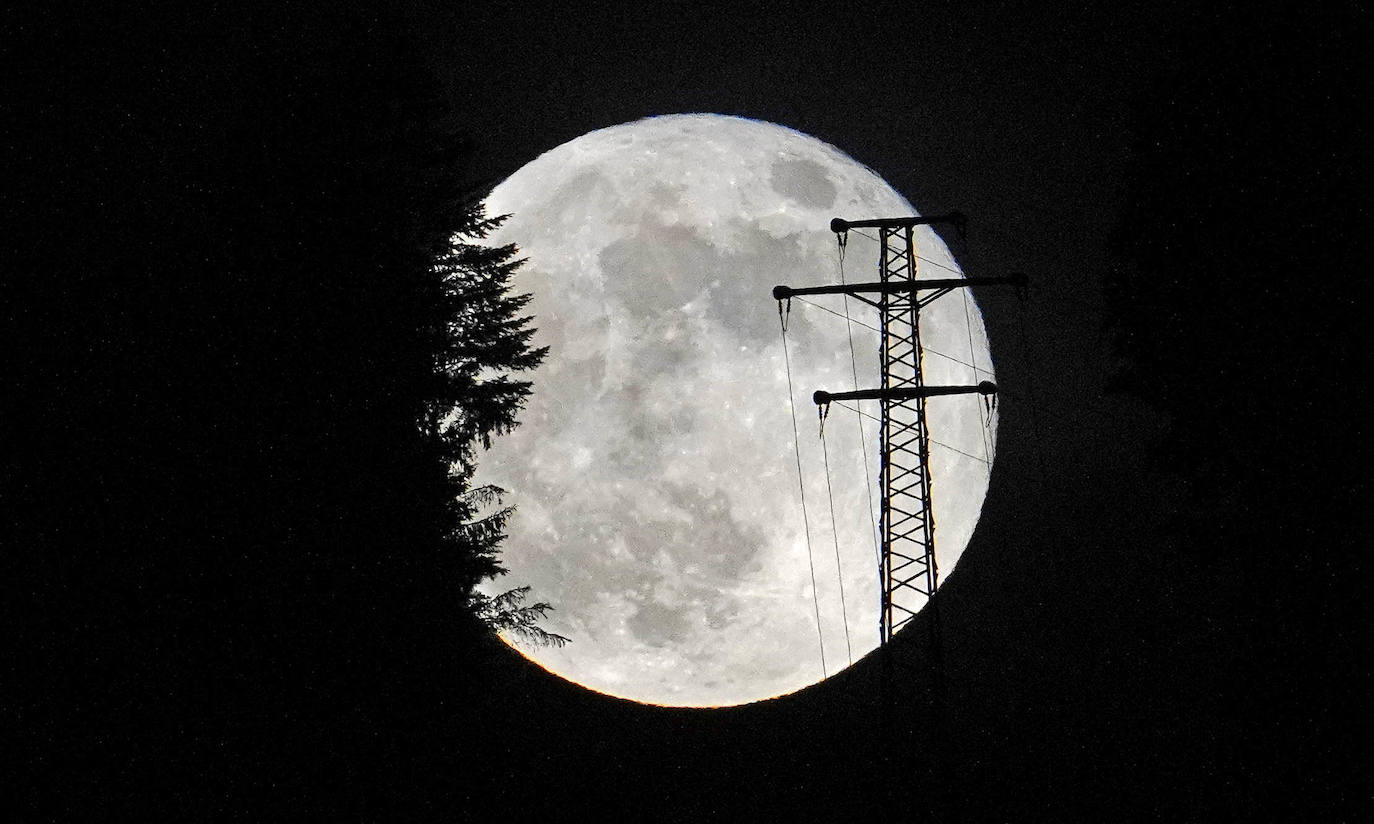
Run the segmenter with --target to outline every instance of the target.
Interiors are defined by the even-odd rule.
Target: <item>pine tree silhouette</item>
[[[513,426],[530,385],[516,376],[539,363],[522,297],[509,293],[516,250],[480,242],[499,221],[483,215],[462,129],[393,20],[281,9],[259,16],[201,11],[176,19],[82,17],[49,38],[25,39],[23,100],[5,126],[15,160],[2,207],[13,230],[3,252],[6,455],[0,486],[5,506],[4,603],[16,650],[9,660],[27,688],[12,706],[23,724],[8,746],[37,776],[14,781],[22,811],[54,799],[65,817],[97,807],[102,817],[203,817],[208,804],[261,814],[393,812],[415,801],[407,776],[440,774],[468,754],[461,712],[471,646],[490,636],[471,588],[496,572],[503,515],[481,517],[487,492],[470,487],[480,445]]]

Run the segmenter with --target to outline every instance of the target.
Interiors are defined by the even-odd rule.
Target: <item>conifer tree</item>
[[[442,309],[448,318],[438,348],[441,355],[436,369],[440,382],[426,417],[426,433],[441,445],[443,457],[452,464],[450,483],[456,502],[443,540],[464,563],[458,577],[468,607],[491,628],[511,630],[524,639],[561,645],[568,639],[541,630],[533,623],[551,608],[548,604],[522,605],[528,586],[491,599],[474,590],[478,583],[506,572],[498,560],[498,549],[513,508],[507,507],[482,515],[483,510],[500,504],[503,489],[489,485],[472,488],[471,481],[477,465],[476,446],[490,447],[492,438],[517,426],[517,414],[531,390],[529,381],[515,379],[512,373],[533,370],[547,354],[547,348],[531,348],[531,318],[520,315],[531,296],[510,294],[510,279],[521,264],[514,245],[494,247],[478,243],[503,222],[506,216],[486,217],[480,205],[469,205],[463,225],[451,248],[442,254],[433,269],[442,287]]]
[[[187,793],[259,807],[283,818],[309,807],[328,819],[406,800],[406,775],[442,772],[430,760],[459,749],[471,722],[448,715],[474,680],[469,632],[485,632],[472,587],[500,571],[497,552],[509,509],[490,513],[497,491],[472,486],[480,446],[512,427],[531,385],[519,378],[543,358],[509,280],[519,264],[514,249],[481,242],[500,221],[483,215],[461,120],[418,58],[403,26],[381,19],[279,9],[263,18],[199,10],[179,28],[131,13],[116,24],[96,16],[43,50],[22,76],[34,85],[8,131],[18,138],[0,213],[28,222],[4,247],[3,355],[11,382],[2,404],[13,443],[0,482],[7,523],[5,566],[16,664],[33,686],[13,713],[28,722],[9,748],[46,773],[42,782],[17,782],[28,806],[48,787],[99,787],[87,794],[59,791],[59,805],[98,804],[103,817],[195,817]],[[511,596],[501,607],[517,622],[544,614]]]

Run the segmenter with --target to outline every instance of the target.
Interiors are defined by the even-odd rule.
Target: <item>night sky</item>
[[[37,22],[19,27],[33,47],[23,117],[9,125],[12,165],[25,183],[5,203],[10,221],[55,214],[100,225],[71,255],[110,249],[125,230],[107,204],[152,201],[176,180],[176,145],[231,146],[239,129],[272,146],[272,75],[254,68],[284,44],[329,44],[339,31],[389,34],[369,59],[424,65],[470,144],[468,184],[482,192],[542,152],[595,129],[663,113],[712,112],[773,121],[827,141],[872,168],[925,214],[958,209],[970,218],[967,238],[946,237],[969,276],[1028,273],[1030,295],[979,291],[1002,392],[999,452],[978,532],[942,591],[939,666],[933,663],[924,621],[841,676],[785,699],[720,711],[653,708],[600,696],[552,677],[495,643],[461,646],[460,660],[423,676],[458,673],[454,689],[397,673],[356,681],[322,676],[320,690],[365,693],[384,682],[387,701],[414,708],[402,733],[379,715],[313,713],[305,708],[320,665],[278,676],[311,685],[278,713],[247,688],[213,704],[244,725],[222,741],[205,732],[196,696],[231,665],[160,667],[71,658],[44,670],[54,645],[73,637],[156,661],[158,650],[128,640],[117,616],[168,580],[135,549],[124,554],[138,583],[107,597],[47,582],[68,573],[54,533],[7,516],[38,549],[13,574],[24,651],[5,677],[44,690],[75,680],[110,684],[107,700],[5,701],[23,730],[21,804],[38,820],[51,796],[72,805],[191,814],[318,811],[369,818],[622,817],[640,820],[828,819],[872,813],[939,820],[1356,820],[1370,801],[1367,736],[1355,710],[1368,701],[1368,667],[1359,660],[1368,550],[1350,526],[1366,500],[1358,362],[1367,361],[1351,285],[1368,258],[1367,207],[1355,181],[1367,167],[1366,86],[1351,57],[1369,37],[1369,13],[1359,8],[1198,11],[1168,3],[1132,12],[1091,4],[917,3],[893,17],[829,4],[792,12],[693,4],[555,11],[411,3],[395,19],[278,14],[269,20],[84,18],[51,41],[70,50],[53,56]],[[110,449],[100,468],[140,465],[136,478],[183,512],[235,512],[236,499],[192,497],[142,461],[152,455],[104,432],[84,442]],[[161,349],[131,344],[148,319],[106,320],[99,337],[73,321],[55,360],[112,345],[151,364],[170,360]],[[80,398],[117,404],[123,384],[108,372],[90,388],[31,389],[26,422]],[[64,313],[26,309],[28,299],[71,297],[36,279],[5,300],[32,329]],[[261,321],[229,294],[205,293],[217,331]],[[50,453],[7,468],[5,495],[32,506],[25,472],[59,461]],[[238,673],[254,662],[208,609],[194,631],[224,642]],[[44,132],[84,124],[78,161],[45,147]],[[180,752],[181,731],[193,730],[195,765],[163,774],[153,765]],[[151,734],[139,702],[158,694],[165,709]],[[42,272],[42,259],[11,243],[12,266]],[[226,231],[204,255],[232,254],[242,237]],[[79,231],[46,227],[28,232],[48,246]],[[195,592],[215,592],[219,562],[206,563]],[[375,67],[366,62],[337,72],[341,89]],[[269,759],[259,743],[279,735],[295,742]],[[119,250],[130,259],[159,253],[153,242]],[[99,294],[80,304],[103,318]],[[52,376],[31,364],[33,387]]]

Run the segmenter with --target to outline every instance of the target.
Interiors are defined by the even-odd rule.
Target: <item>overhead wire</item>
[[[957,275],[964,276],[964,273],[958,269],[919,255],[913,255],[920,261],[944,270]],[[875,243],[882,243],[879,239],[863,231],[850,227],[849,231],[856,233]]]
[[[1084,425],[1081,421],[1058,413],[1052,409],[1039,404],[1032,387],[1027,385],[1029,398],[1022,397],[1020,394],[999,386],[998,395],[1004,395],[1026,403],[1032,410],[1040,412],[1076,425]],[[963,365],[975,370],[992,374],[990,370],[978,366],[963,359],[923,345],[924,352],[939,356],[957,364]],[[1101,311],[1101,307],[1075,300],[1068,296],[1055,293],[1053,297],[1056,302],[1068,302],[1093,311]],[[1021,311],[1018,315],[1023,354],[1029,355],[1028,342],[1025,326],[1025,313]],[[964,273],[943,264],[917,255],[921,261],[959,275]],[[839,313],[813,301],[803,301],[813,306],[838,317],[844,317]],[[1026,288],[1032,298],[1045,292],[1042,286],[1032,285]],[[850,231],[876,243],[881,241],[867,233],[851,227]],[[854,319],[852,322],[875,332],[880,330]],[[1075,408],[1090,412],[1088,405],[1079,402]]]
[[[779,300],[779,313],[788,389],[789,407],[793,424],[795,456],[807,548],[819,649],[823,673],[828,677],[814,565],[814,557],[801,463],[800,446],[787,336],[791,305],[789,298],[785,314],[783,302]],[[848,625],[837,524],[827,443],[823,423],[820,435],[832,523],[832,530],[847,650],[852,665],[852,645]],[[881,563],[878,528],[875,522],[871,479],[868,475],[867,435],[864,429],[863,418],[881,422],[879,418],[863,410],[858,403],[854,406],[836,402],[841,407],[856,414],[863,454],[864,470],[875,550]],[[848,311],[848,294],[842,293],[842,313],[802,297],[795,298],[826,313],[844,318],[851,357],[851,370],[854,386],[857,391],[857,360],[852,328],[855,324],[881,335],[881,330],[851,316]],[[977,364],[977,354],[973,344],[970,302],[966,291],[962,289],[968,342],[968,360],[941,351],[922,347],[924,351],[972,369],[975,382],[984,374],[993,375],[991,367],[984,369]],[[930,442],[942,448],[982,463],[990,475],[993,437],[992,417],[996,405],[990,405],[982,427],[983,455],[979,456],[932,438]],[[1095,427],[1040,407],[1034,387],[1027,385],[1028,398],[1022,398],[1019,393],[999,389],[998,395],[1006,394],[1029,407],[1033,418],[1032,424],[1038,431],[1040,411],[1091,430]],[[962,277],[967,277],[959,269],[915,254],[917,260]],[[1022,351],[1029,358],[1024,312],[1020,317]],[[840,283],[844,284],[844,244],[841,240],[838,265]],[[876,244],[878,239],[862,231],[851,230]],[[1043,456],[1037,451],[1036,457],[1041,463],[1043,475]]]
[[[932,354],[972,369],[975,381],[979,381],[980,373],[992,374],[991,370],[982,369],[976,363],[976,351],[973,346],[971,314],[966,290],[961,290],[964,306],[969,349],[969,361],[922,345],[922,352]],[[929,442],[982,463],[990,476],[991,464],[991,436],[990,417],[985,420],[980,416],[982,427],[981,437],[984,456],[978,456],[932,438]],[[851,324],[857,324],[880,334],[881,330],[850,318],[847,309],[847,296],[842,293],[844,300],[844,314],[839,313],[813,301],[802,301],[831,314],[845,318],[851,352],[851,360],[855,375],[855,386],[857,390],[857,378]],[[880,420],[858,408],[839,403],[842,407],[856,413],[861,429],[861,442],[865,444],[864,462],[867,467],[866,440],[862,435],[862,417]],[[919,255],[913,255],[917,260],[966,278],[960,270]],[[875,243],[881,243],[878,239],[867,233],[851,227],[850,230]],[[843,269],[844,247],[840,246],[840,281],[844,284]]]
[[[871,530],[876,561],[881,566],[882,558],[878,525],[876,521],[872,482],[868,469],[870,465],[867,450],[867,437],[863,428],[862,416],[855,419],[859,428],[863,473],[865,481]],[[843,316],[846,322],[846,329],[850,354],[853,389],[858,392],[857,361],[853,337],[851,316],[848,311],[848,294],[842,293]],[[841,285],[845,284],[844,262],[847,245],[847,236],[841,236],[838,242],[838,258],[837,262],[838,274]]]
[[[1113,430],[1099,427],[1079,416],[1067,415],[1041,403],[1033,383],[1032,370],[1027,370],[1027,394],[1022,393],[999,384],[997,396],[1011,399],[1028,408],[1034,417],[1031,423],[1037,433],[1044,431],[1039,415],[1046,415],[1078,428],[1093,431],[1107,437],[1114,437]],[[941,357],[957,364],[991,374],[990,370],[975,365],[963,359],[938,350],[923,346],[923,352]],[[1093,409],[1088,403],[1076,403],[1075,409],[1090,416],[1106,419],[1111,415],[1110,411]],[[1019,319],[1022,350],[1029,357],[1029,352],[1024,314]],[[793,299],[800,300],[837,317],[844,316],[819,304],[798,298]],[[862,416],[874,421],[881,420],[868,412],[859,412]],[[854,324],[877,331],[854,319]],[[948,445],[932,440],[932,442],[951,449]],[[839,403],[850,411],[860,411]],[[1040,460],[1043,472],[1043,456]],[[978,461],[984,459],[974,456]]]
[[[973,369],[975,381],[983,373],[992,374],[991,370],[983,369],[976,364],[976,351],[972,344],[972,328],[967,293],[964,297],[966,321],[969,338],[969,361],[928,347],[923,347],[924,351]],[[1081,425],[1046,408],[1042,408],[1035,397],[1034,387],[1027,386],[1029,399],[1020,399],[1017,393],[1007,391],[999,387],[999,395],[1005,394],[1020,400],[1026,400],[1034,418],[1031,425],[1039,430],[1038,414],[1042,412]],[[979,459],[990,465],[992,433],[991,416],[993,409],[989,408],[982,423],[985,458]],[[918,260],[954,274],[966,276],[958,269],[920,255],[914,255]],[[1027,336],[1025,330],[1024,312],[1018,318],[1023,352],[1028,352]],[[867,232],[851,227],[850,231],[876,244],[881,244],[880,240]],[[1101,308],[1079,301],[1068,300],[1076,305],[1095,310]],[[812,305],[832,314],[840,315],[827,307],[808,301]],[[873,331],[880,331],[859,321],[852,321]],[[967,454],[948,445],[932,441],[944,447]],[[1043,465],[1043,458],[1037,454],[1038,461]]]
[[[1099,427],[1082,419],[1072,417],[1056,411],[1052,407],[1045,406],[1021,393],[999,385],[997,395],[1010,398],[1031,411],[1033,415],[1044,414],[1077,428],[1094,432],[1105,437],[1115,437],[1120,436],[1113,430]],[[881,420],[870,413],[862,411],[838,401],[833,401],[834,404],[874,421]],[[960,450],[932,439],[931,442],[954,451]],[[1092,412],[1095,416],[1105,418],[1106,413]],[[982,462],[982,457],[969,455]]]
[[[788,304],[787,315],[784,315],[783,302],[779,300],[778,307],[788,389],[788,401],[794,436],[794,444],[800,497],[811,582],[817,633],[823,677],[827,679],[828,675],[819,611],[819,599],[815,576],[814,563],[800,453],[800,441],[793,396],[793,384],[787,342],[787,316],[790,316],[790,300]]]
[[[822,425],[820,435],[825,471],[827,493],[832,524],[832,537],[833,541],[844,631],[849,665],[853,664],[852,648],[847,617],[847,611],[838,538],[838,528],[834,505],[833,494],[825,433]]]
[[[979,370],[976,364],[976,355],[973,344],[970,304],[967,289],[960,289],[963,300],[969,351],[970,365],[973,370],[973,380],[976,384],[979,379]],[[990,476],[992,451],[991,434],[991,406],[988,406],[988,414],[986,419],[980,418],[982,425],[980,433],[982,437],[984,453],[984,461],[987,466],[987,470]]]
[[[966,290],[961,290],[964,306],[969,349],[969,361],[923,345],[921,350],[972,369],[976,383],[981,373],[992,374],[991,369],[983,369],[976,364],[976,351],[973,346],[971,314]],[[851,358],[854,388],[858,389],[856,359],[853,341],[852,325],[858,325],[876,333],[882,334],[878,328],[852,318],[847,311],[847,294],[842,293],[844,313],[835,311],[821,304],[802,298],[796,298],[802,302],[828,313],[845,319]],[[987,417],[980,416],[982,446],[984,455],[980,457],[931,438],[931,442],[942,447],[984,463],[986,471],[990,474],[992,448],[991,413],[989,408]],[[862,429],[862,418],[879,419],[869,414],[841,404],[845,408],[858,413],[864,464],[867,468],[866,439]],[[966,278],[963,272],[919,255],[914,255],[918,260]],[[839,275],[841,284],[845,283],[843,268],[845,246],[841,245],[839,249]],[[878,239],[851,226],[850,230],[876,243]],[[871,481],[865,468],[865,479],[869,487],[869,504],[872,511]],[[876,551],[880,554],[877,538],[877,526],[873,524]]]
[[[958,364],[962,365],[991,374],[991,370],[983,369],[956,356],[922,345],[922,353],[933,354]],[[844,318],[845,315],[818,303],[799,297],[793,297],[792,299],[811,306],[837,317]],[[880,330],[876,327],[870,325],[849,317],[850,323],[880,334]]]
[[[983,458],[932,438],[928,437],[929,442],[970,458],[981,463],[984,462]],[[862,411],[862,410],[848,405],[841,401],[833,401],[832,399],[831,404],[842,408],[863,417],[880,422],[880,419],[870,413]]]
[[[846,317],[853,325],[857,325],[870,330],[876,333],[881,333],[878,328],[858,320],[852,319],[821,304],[806,299],[801,297],[794,297],[795,300],[807,304],[838,317]]]

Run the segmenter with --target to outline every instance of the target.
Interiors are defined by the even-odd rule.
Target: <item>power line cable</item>
[[[970,305],[967,289],[960,289],[963,301],[970,360],[973,371],[973,382],[978,382],[978,368],[976,364],[976,355],[973,344]],[[992,448],[991,439],[991,408],[985,420],[980,415],[980,420],[983,424],[980,431],[983,441],[984,459],[990,477]]]
[[[833,495],[825,434],[823,425],[820,434],[825,470],[827,492],[832,523],[832,536],[834,548],[845,638],[849,664],[853,665],[852,649],[848,622],[839,545],[838,540],[838,529],[834,506]]]
[[[871,476],[868,469],[870,465],[866,446],[867,440],[863,427],[862,416],[857,416],[856,421],[859,428],[863,467],[862,473],[865,480],[871,530],[876,561],[881,565],[882,559],[879,532],[876,520]],[[851,316],[848,311],[848,294],[842,294],[844,314],[849,348],[850,352],[853,387],[856,392],[859,388],[857,373],[857,361],[853,337]],[[845,285],[844,263],[846,243],[841,241],[838,247],[838,272],[840,283]]]
[[[994,372],[982,368],[961,358],[923,345],[923,353],[934,355],[975,370],[975,374],[982,372],[990,375]],[[844,318],[843,314],[801,297],[792,298],[840,318]],[[1077,425],[1082,425],[1080,421],[1055,412],[1048,407],[1038,406],[1039,411]],[[998,394],[1015,399],[1021,402],[1026,402],[1026,398],[1018,393],[999,386]],[[1090,405],[1079,403],[1078,408],[1099,416],[1105,416],[1106,412],[1091,409]],[[851,323],[877,333],[879,330],[851,317]],[[1022,328],[1021,333],[1024,338],[1024,316],[1019,316]],[[872,415],[865,415],[875,420]],[[1023,343],[1023,351],[1027,350]],[[1033,397],[1030,402],[1035,402]]]
[[[852,325],[856,325],[876,333],[881,333],[878,328],[851,317],[848,318],[843,314],[825,306],[802,297],[793,297],[792,299],[809,305],[840,318],[846,318]],[[936,355],[958,364],[991,374],[990,370],[984,370],[960,358],[923,345],[923,352]]]
[[[819,601],[814,568],[814,564],[800,454],[800,441],[793,397],[793,384],[787,342],[787,317],[784,313],[782,300],[778,302],[778,308],[787,379],[789,407],[794,434],[794,443],[799,489],[812,590],[819,649],[824,679],[828,676],[819,612]],[[791,315],[789,305],[787,315]]]
[[[878,328],[870,325],[858,320],[853,319],[825,306],[802,297],[794,297],[793,299],[807,304],[838,317],[844,317],[851,323],[862,327],[877,333],[881,333]]]
[[[980,462],[984,462],[983,458],[932,438],[927,438],[931,443],[965,456]],[[880,422],[880,419],[867,412],[857,408],[849,406],[841,401],[830,401],[832,405],[837,406],[863,417]]]
[[[913,255],[919,260],[928,264],[957,275],[963,276],[965,274],[960,270],[919,255]],[[850,227],[849,231],[856,233],[875,243],[882,243],[879,239],[863,231]]]

